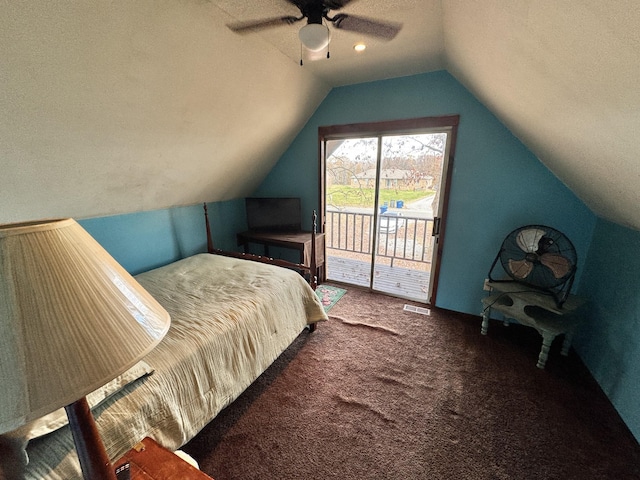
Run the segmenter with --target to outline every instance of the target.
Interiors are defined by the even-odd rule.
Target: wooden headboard
[[[207,204],[205,202],[203,206],[204,210],[207,239],[207,253],[227,256],[242,259],[275,265],[281,267],[294,269],[300,271],[303,275],[308,273],[309,285],[315,290],[317,286],[317,261],[316,242],[317,220],[317,214],[315,210],[312,213],[312,229],[310,233],[311,243],[311,252],[309,265],[287,261],[282,259],[276,259],[271,257],[239,252],[221,250],[214,247],[208,214]]]

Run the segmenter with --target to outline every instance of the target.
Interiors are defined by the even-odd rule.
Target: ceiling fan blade
[[[275,17],[268,19],[249,21],[244,21],[227,24],[227,27],[231,30],[237,33],[247,33],[273,27],[283,25],[291,24],[300,20],[305,17],[283,16]]]
[[[395,22],[380,21],[364,17],[345,14],[338,14],[333,17],[332,21],[335,28],[354,32],[379,38],[386,40],[391,40],[398,34],[402,27],[402,24]]]

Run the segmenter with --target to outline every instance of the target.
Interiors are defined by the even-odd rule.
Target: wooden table
[[[213,480],[213,479],[172,452],[166,449],[147,436],[122,457],[113,464],[117,471],[122,468],[124,472],[117,478],[126,478],[126,470],[129,470],[130,480]]]
[[[574,332],[581,320],[578,309],[586,303],[586,299],[570,294],[562,306],[558,307],[553,297],[533,288],[517,282],[497,282],[486,282],[492,291],[490,295],[482,299],[483,307],[481,334],[487,335],[491,310],[496,310],[503,314],[505,318],[515,319],[518,323],[535,328],[542,337],[542,344],[537,363],[537,367],[543,369],[546,364],[550,347],[556,336],[564,334],[564,339],[561,352],[564,357],[568,354]]]
[[[244,247],[245,253],[248,253],[250,243],[258,244],[264,246],[264,255],[270,258],[269,247],[277,247],[296,250],[299,252],[299,263],[309,266],[311,258],[311,232],[304,231],[298,232],[274,232],[262,231],[258,232],[246,231],[237,234],[237,244]],[[316,233],[316,266],[319,270],[324,263],[324,247],[325,233]]]

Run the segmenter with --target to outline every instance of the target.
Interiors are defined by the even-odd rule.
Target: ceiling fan
[[[341,13],[330,16],[331,10],[340,10],[353,0],[284,0],[298,8],[302,14],[298,17],[294,16],[282,16],[250,21],[236,22],[226,25],[233,31],[239,33],[248,33],[285,24],[292,24],[307,18],[307,23],[299,32],[299,36],[302,43],[306,48],[314,52],[324,49],[329,43],[329,31],[322,21],[326,20],[331,23],[334,28],[370,36],[386,40],[392,40],[398,33],[403,25],[395,22],[382,21],[360,16]]]

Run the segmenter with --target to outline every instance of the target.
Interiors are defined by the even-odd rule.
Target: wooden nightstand
[[[124,464],[129,463],[130,480],[213,480],[213,479],[188,463],[184,460],[160,445],[151,438],[147,437],[140,442],[122,457],[112,465],[117,469]]]

